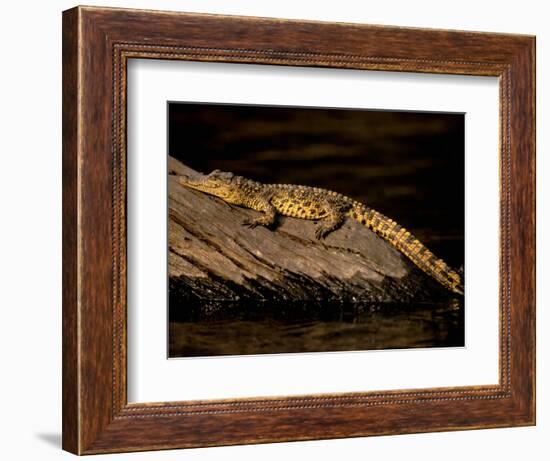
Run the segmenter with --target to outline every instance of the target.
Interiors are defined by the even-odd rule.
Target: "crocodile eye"
[[[232,178],[233,178],[234,174],[230,172],[219,172],[218,176],[220,179],[229,180]]]

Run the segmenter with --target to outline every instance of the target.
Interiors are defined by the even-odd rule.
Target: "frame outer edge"
[[[435,427],[418,424],[375,430],[364,429],[362,417],[372,414],[365,409],[355,411],[351,421],[341,408],[336,410],[320,405],[313,411],[304,407],[296,413],[277,416],[268,409],[251,414],[185,415],[174,414],[173,423],[160,425],[167,420],[155,414],[152,418],[122,418],[111,391],[116,383],[106,371],[106,356],[116,345],[107,341],[116,332],[108,317],[107,281],[112,269],[92,249],[98,243],[104,252],[112,217],[101,203],[113,199],[105,187],[113,185],[105,154],[109,151],[105,136],[109,111],[105,103],[113,96],[106,77],[112,67],[110,49],[122,37],[150,33],[147,21],[140,21],[136,29],[123,26],[140,14],[133,10],[130,19],[128,10],[108,10],[77,7],[63,13],[63,374],[63,449],[76,454],[82,454],[297,440],[433,431]],[[524,425],[534,422],[534,318],[528,318],[533,312],[534,294],[528,291],[534,286],[533,269],[524,278],[528,285],[518,292],[527,293],[525,301],[517,304],[513,314],[522,317],[512,325],[526,342],[513,363],[515,377],[521,377],[515,398],[507,401],[506,409],[511,412],[509,420],[500,414],[488,423],[483,421],[483,414],[495,405],[484,397],[475,402],[463,402],[478,422],[461,418],[438,429],[453,430]],[[468,33],[472,54],[487,62],[490,49],[501,51],[499,64],[517,62],[519,52],[522,60],[521,70],[532,71],[534,64],[534,40],[503,35],[497,38],[490,34],[483,36],[490,46],[482,51]],[[532,213],[534,205],[534,125],[534,106],[525,109],[526,118],[522,152],[524,169],[520,184],[524,189],[521,209],[515,216]],[[312,411],[323,421],[346,421],[344,432],[330,431],[312,424],[310,428],[299,433],[289,432],[298,421],[311,422]],[[240,34],[245,19],[218,16],[228,21],[228,30],[235,33],[228,48],[234,49],[243,40]],[[528,79],[521,91],[524,104],[534,103],[534,81]],[[522,244],[526,250],[534,250],[533,229],[528,227],[513,236],[527,238]],[[451,397],[445,405],[425,400],[425,405],[443,413],[457,404]],[[447,40],[446,45],[458,50],[456,41],[461,37],[451,31],[436,33]],[[321,24],[287,21],[288,27],[318,28]],[[197,15],[177,15],[196,27]],[[165,438],[165,443],[147,442],[157,432]],[[173,42],[181,41],[181,28],[173,28]],[[253,437],[248,436],[251,426],[255,432],[263,421],[265,428]],[[401,405],[395,411],[397,420],[409,407]],[[355,38],[369,27],[353,26]],[[531,263],[535,256],[528,251],[522,262]],[[275,420],[280,429],[276,434],[268,427]],[[451,62],[430,71],[444,72]],[[202,40],[193,38],[191,45],[202,46]],[[100,133],[96,141],[82,136]],[[404,63],[398,62],[397,70],[409,69]],[[534,224],[534,216],[527,219],[527,226]],[[270,25],[280,24],[275,20],[264,20]],[[157,38],[160,44],[166,45],[166,38]],[[196,432],[196,437],[188,437],[190,430]],[[458,66],[468,64],[459,60],[454,63]],[[363,45],[356,41],[356,48],[360,51]],[[425,61],[424,51],[418,61]],[[520,393],[526,384],[527,394]],[[502,51],[506,42],[511,46]],[[377,37],[382,32],[375,27]],[[319,47],[331,47],[326,42]],[[214,60],[209,54],[204,60]],[[107,382],[112,385],[107,394]],[[416,35],[422,32],[410,30]]]
[[[535,285],[534,288],[534,313],[531,327],[533,354],[531,365],[533,374],[532,378],[533,382],[533,389],[531,407],[532,415],[531,422],[535,427],[537,423],[537,409],[536,405],[537,389],[537,371],[536,348],[537,341],[536,328],[537,298],[536,285],[537,281],[536,274],[537,270],[536,243],[536,235],[537,231],[536,220],[537,201],[536,196],[536,155],[537,149],[536,132],[536,120],[537,116],[536,107],[536,96],[537,90],[536,79],[536,75],[537,60],[536,55],[537,43],[536,36],[533,36],[530,51],[530,56],[532,63],[531,69],[532,74],[531,78],[532,92],[531,108],[532,112],[532,127],[531,146],[533,159],[532,162],[532,168],[530,181],[533,185],[533,203],[532,212],[534,227],[534,239],[535,247],[533,277]]]
[[[79,291],[78,223],[79,183],[79,109],[80,99],[79,74],[80,11],[77,7],[63,12],[62,19],[62,175],[62,328],[62,449],[75,454],[81,453],[80,442],[80,371],[78,327]]]
[[[516,321],[513,327],[520,333],[515,335],[516,341],[520,336],[523,340],[516,348],[515,365],[519,370],[516,387],[518,398],[520,415],[526,425],[536,425],[536,106],[536,40],[534,36],[526,39],[525,45],[514,61],[513,71],[514,75],[512,89],[515,119],[512,128],[512,145],[516,151],[512,159],[513,177],[517,178],[512,205],[512,216],[516,223],[513,241],[512,265],[523,270],[512,271],[512,287],[516,291],[512,308],[523,311],[523,315],[515,314]]]

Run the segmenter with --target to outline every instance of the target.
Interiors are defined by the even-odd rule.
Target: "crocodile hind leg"
[[[319,226],[316,228],[315,233],[316,238],[319,240],[323,239],[332,232],[340,228],[344,222],[346,217],[345,212],[348,207],[334,203],[330,202],[326,202],[323,207],[326,213],[326,215],[322,221],[320,221]]]

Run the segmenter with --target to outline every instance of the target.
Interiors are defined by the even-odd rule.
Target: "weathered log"
[[[355,221],[347,220],[342,227],[322,241],[315,240],[316,222],[280,216],[276,229],[272,230],[261,227],[250,229],[242,225],[243,220],[258,215],[255,211],[229,205],[220,199],[184,187],[178,181],[178,175],[197,173],[170,156],[169,161],[169,265],[171,317],[175,309],[198,309],[200,314],[217,310],[225,303],[264,301],[288,302],[300,300],[323,303],[331,300],[358,303],[405,303],[449,298],[449,293],[417,268],[391,245]]]

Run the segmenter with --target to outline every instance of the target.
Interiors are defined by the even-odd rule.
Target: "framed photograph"
[[[79,7],[63,12],[63,447],[70,452],[85,454],[530,425],[535,421],[535,38],[527,36],[89,7]]]

